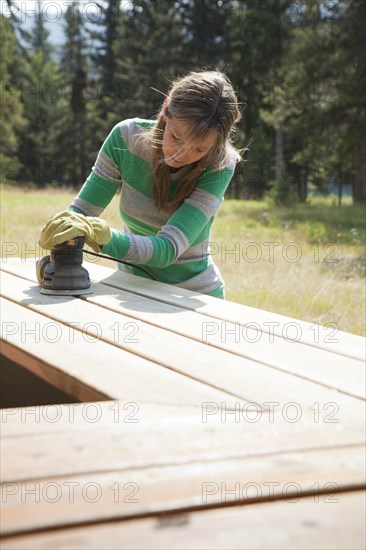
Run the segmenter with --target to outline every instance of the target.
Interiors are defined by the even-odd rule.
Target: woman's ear
[[[164,104],[163,113],[163,117],[165,122],[167,122],[168,112],[167,110],[169,102],[169,97],[167,97],[164,101],[163,106]]]

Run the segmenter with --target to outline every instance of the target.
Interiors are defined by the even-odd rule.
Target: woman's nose
[[[188,151],[181,148],[175,151],[174,155],[173,155],[176,160],[181,160],[187,157],[188,155]]]

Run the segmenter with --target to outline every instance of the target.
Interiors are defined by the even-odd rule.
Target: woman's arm
[[[154,237],[128,234],[112,228],[111,241],[102,247],[103,252],[114,257],[139,264],[155,267],[166,267],[174,263],[195,241],[216,214],[235,169],[235,160],[233,159],[229,166],[219,171],[205,170],[200,177],[195,188]],[[128,125],[132,122],[128,120],[115,126],[103,144],[91,173],[69,209],[87,216],[99,216],[110,202],[123,181],[122,176],[137,177],[139,169],[131,162],[131,155],[121,133],[121,125]]]
[[[103,253],[128,261],[153,267],[166,267],[172,264],[191,246],[217,213],[223,199],[224,194],[233,175],[236,161],[232,161],[231,165],[219,171],[206,170],[201,176],[193,192],[187,197],[183,203],[172,215],[156,236],[148,237],[128,234],[112,229],[112,237],[109,243],[103,246]]]
[[[112,130],[104,142],[89,176],[77,196],[69,207],[69,209],[87,216],[99,216],[111,201],[122,182],[120,166],[123,166],[125,154],[127,148],[117,124]]]

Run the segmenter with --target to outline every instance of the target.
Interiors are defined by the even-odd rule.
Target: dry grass
[[[299,206],[290,210],[274,208],[263,202],[227,201],[213,227],[214,248],[219,250],[214,256],[227,284],[227,299],[254,307],[275,312],[315,323],[336,325],[340,330],[365,335],[365,281],[364,214],[361,208],[346,205],[340,209],[331,205]],[[239,254],[227,253],[235,249]]]
[[[300,206],[290,209],[275,208],[264,202],[225,200],[213,226],[212,238],[214,259],[221,271],[226,283],[227,299],[251,306],[320,324],[332,323],[344,331],[365,335],[365,238],[364,213],[362,209],[349,205],[338,208],[330,203],[316,202],[312,205]],[[4,188],[2,190],[1,212],[2,256],[10,251],[13,255],[42,253],[36,245],[41,227],[49,217],[67,207],[75,195],[74,191],[48,189],[44,191]],[[120,227],[117,198],[115,198],[102,215],[114,227]],[[103,261],[104,265],[113,266],[111,262]]]

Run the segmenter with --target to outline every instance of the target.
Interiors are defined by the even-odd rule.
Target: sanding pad
[[[42,294],[58,296],[77,296],[90,294],[94,291],[91,288],[78,290],[58,290],[46,289],[42,287],[40,291]]]

